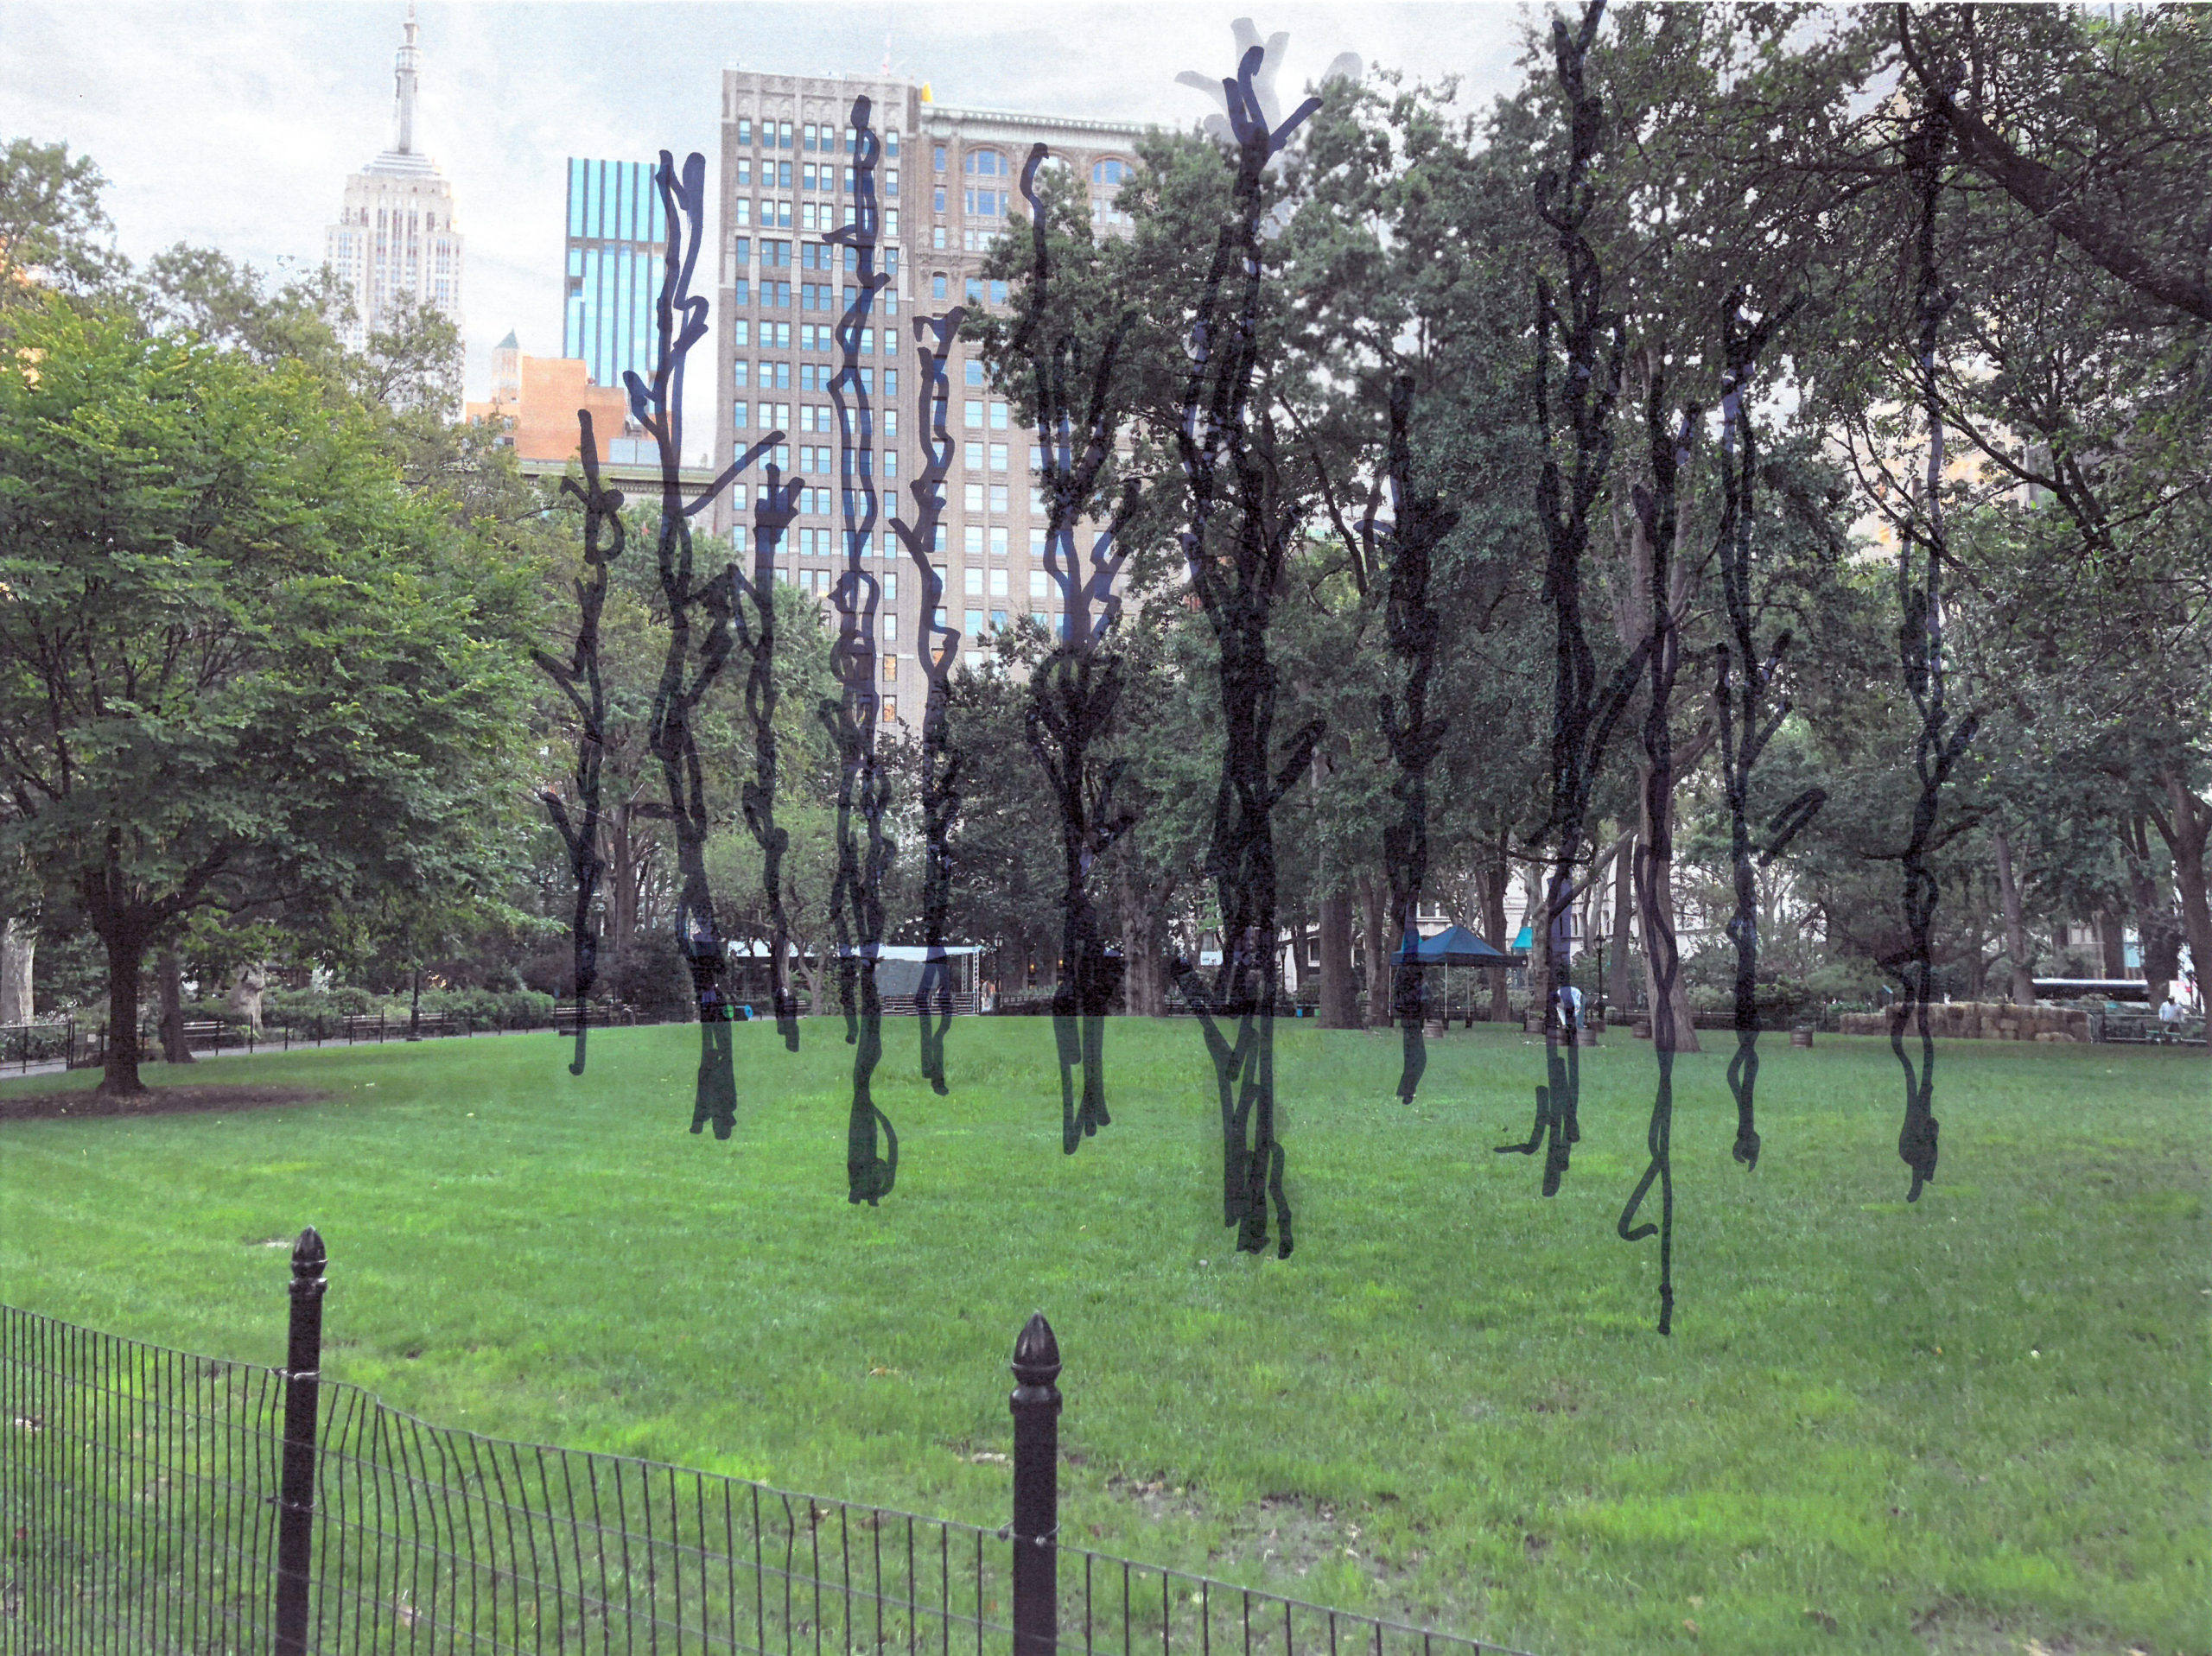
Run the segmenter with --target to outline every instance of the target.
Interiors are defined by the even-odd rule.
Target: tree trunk
[[[2006,949],[2010,961],[2010,996],[2015,1006],[2031,1007],[2035,1002],[2032,963],[2029,956],[2023,902],[2014,872],[2009,841],[2002,828],[1993,829],[1991,838],[2005,928]]]
[[[159,1025],[164,1061],[174,1065],[195,1062],[186,1040],[181,996],[181,957],[179,949],[170,946],[161,950],[158,967]]]
[[[1479,920],[1489,941],[1503,952],[1510,952],[1513,939],[1507,934],[1506,898],[1510,879],[1506,836],[1502,833],[1493,845],[1485,848],[1485,858],[1477,872]],[[1510,1018],[1509,972],[1503,968],[1490,971],[1491,1000],[1487,1020],[1502,1024]]]
[[[135,927],[111,931],[102,938],[108,956],[109,1013],[105,1061],[100,1092],[112,1097],[140,1097],[148,1091],[139,1075],[138,1013],[145,943],[144,933]]]
[[[2123,929],[2117,917],[2109,910],[2100,910],[2093,918],[2100,945],[2102,973],[2108,980],[2124,980],[2127,975]]]
[[[2139,815],[2123,825],[2120,834],[2135,906],[2144,979],[2157,991],[2177,974],[2181,936],[2170,891],[2164,889],[2151,861],[2151,846],[2145,821]]]
[[[1672,885],[1672,827],[1673,785],[1664,790],[1666,822],[1653,821],[1649,764],[1639,755],[1637,765],[1639,808],[1639,824],[1637,847],[1652,885],[1652,915],[1646,917],[1643,980],[1647,996],[1654,1012],[1654,1042],[1665,1023],[1656,1016],[1659,1000],[1654,961],[1663,950],[1671,956],[1676,946],[1677,904]],[[1670,999],[1675,1052],[1693,1053],[1700,1051],[1684,978],[1678,969],[1673,975]],[[1667,930],[1664,937],[1657,936],[1652,917]],[[1679,784],[1679,770],[1670,783]]]
[[[1333,1029],[1357,1027],[1351,958],[1353,922],[1351,897],[1346,892],[1322,898],[1319,904],[1319,1004],[1318,1014],[1321,1027]]]
[[[1527,871],[1524,899],[1524,923],[1531,936],[1526,974],[1531,993],[1531,1008],[1541,1012],[1546,1010],[1549,980],[1550,930],[1544,915],[1544,888],[1548,872],[1540,866],[1531,866]]]
[[[0,1026],[29,1024],[34,1019],[33,970],[36,936],[29,922],[17,916],[0,921]]]
[[[1392,977],[1389,960],[1395,942],[1389,936],[1388,887],[1376,879],[1368,878],[1360,886],[1367,968],[1366,1025],[1371,1028],[1389,1028],[1391,1025]]]
[[[1633,859],[1635,843],[1632,838],[1622,844],[1615,857],[1612,880],[1611,943],[1613,954],[1608,967],[1607,998],[1614,1008],[1624,1014],[1631,1005],[1630,971]]]
[[[2195,973],[2201,987],[2212,980],[2212,904],[2208,904],[2206,858],[2208,840],[2212,838],[2212,803],[2198,798],[2178,774],[2169,771],[2159,777],[2166,791],[2168,811],[2154,819],[2171,853],[2184,934],[2190,948]],[[2212,1044],[2207,1044],[2208,1056],[2212,1056]]]

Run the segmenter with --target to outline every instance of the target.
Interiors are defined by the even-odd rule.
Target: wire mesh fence
[[[1057,1545],[1057,1520],[994,1529],[777,1489],[760,1483],[642,1460],[497,1439],[429,1424],[343,1383],[184,1354],[0,1306],[0,1649],[29,1656],[68,1653],[753,1653],[756,1656],[1475,1656],[1503,1647]],[[311,1425],[292,1430],[313,1454],[312,1503],[284,1499],[287,1400],[308,1383],[320,1397]],[[289,1533],[303,1569],[288,1613],[277,1563]],[[1017,1567],[1019,1550],[1046,1554],[1046,1570]]]

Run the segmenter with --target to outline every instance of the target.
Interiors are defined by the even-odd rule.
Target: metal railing
[[[1024,1329],[1014,1355],[1013,1522],[995,1531],[652,1462],[504,1440],[434,1425],[319,1374],[323,1247],[312,1229],[295,1247],[289,1366],[268,1368],[188,1355],[0,1306],[0,1648],[27,1653],[753,1653],[754,1656],[1172,1656],[1241,1650],[1247,1656],[1478,1656],[1503,1647],[1063,1545],[1058,1541],[1058,1350],[1041,1316]]]

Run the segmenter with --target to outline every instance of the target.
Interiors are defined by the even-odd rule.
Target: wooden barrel
[[[1432,1018],[1426,1021],[1424,1031],[1425,1035],[1431,1037],[1441,1037],[1446,1033],[1446,1023],[1443,1018]]]
[[[1793,1048],[1801,1047],[1809,1049],[1814,1045],[1814,1031],[1808,1028],[1792,1029],[1790,1038],[1790,1044]]]
[[[1599,1044],[1599,1031],[1595,1026],[1585,1025],[1577,1030],[1577,1043],[1580,1046],[1595,1048]]]
[[[1641,1040],[1648,1040],[1652,1038],[1652,1020],[1648,1017],[1638,1016],[1634,1021],[1631,1031],[1633,1037]]]
[[[1530,1035],[1541,1035],[1545,1030],[1545,1018],[1540,1012],[1532,1011],[1524,1015],[1524,1033]]]

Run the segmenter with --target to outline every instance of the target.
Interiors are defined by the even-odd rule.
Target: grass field
[[[1300,1245],[1290,1261],[1236,1256],[1223,1228],[1212,1081],[1192,1025],[1115,1023],[1108,1034],[1112,1126],[1065,1158],[1047,1022],[1007,1018],[957,1026],[947,1099],[916,1080],[913,1024],[893,1019],[876,1093],[901,1139],[897,1190],[877,1209],[847,1204],[842,1025],[812,1021],[796,1057],[761,1024],[738,1028],[741,1119],[730,1142],[686,1133],[696,1032],[677,1027],[594,1034],[589,1075],[574,1081],[550,1035],[231,1060],[148,1079],[317,1085],[330,1102],[247,1113],[0,1125],[0,1299],[117,1333],[244,1360],[281,1361],[285,1253],[259,1244],[315,1222],[331,1247],[327,1370],[433,1420],[497,1434],[650,1456],[974,1522],[1004,1521],[1007,1469],[970,1457],[1008,1444],[1007,1355],[1021,1321],[1043,1308],[1064,1349],[1065,1528],[1084,1545],[1494,1638],[1547,1656],[1658,1652],[2212,1652],[2210,1079],[2202,1057],[2153,1050],[1947,1044],[1939,1063],[1942,1171],[1916,1205],[1895,1148],[1903,1088],[1885,1044],[1847,1038],[1762,1049],[1763,1160],[1748,1177],[1728,1158],[1734,1120],[1717,1051],[1678,1068],[1675,1334],[1655,1335],[1656,1244],[1620,1242],[1613,1221],[1642,1165],[1651,1055],[1624,1039],[1589,1056],[1580,1146],[1561,1195],[1541,1199],[1535,1161],[1489,1150],[1526,1133],[1541,1053],[1516,1032],[1478,1028],[1436,1043],[1421,1101],[1396,1103],[1392,1042],[1287,1025],[1280,1038],[1282,1122]]]

